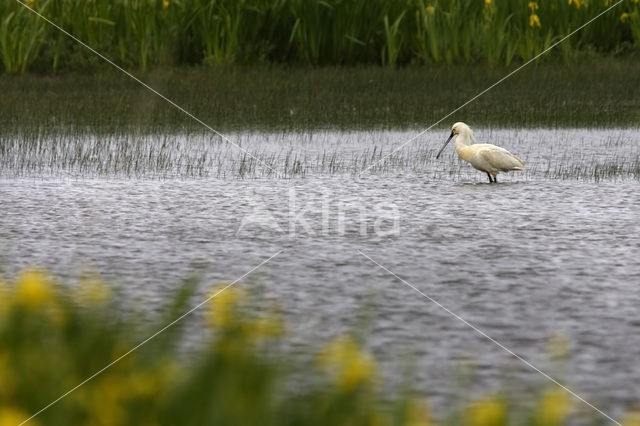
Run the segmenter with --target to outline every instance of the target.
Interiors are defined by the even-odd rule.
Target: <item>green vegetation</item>
[[[57,175],[149,177],[196,176],[237,177],[289,177],[331,173],[357,174],[373,164],[372,172],[431,169],[433,152],[420,143],[387,157],[393,147],[377,133],[363,138],[369,145],[348,152],[330,148],[307,152],[290,139],[292,132],[323,137],[334,130],[426,129],[577,26],[598,14],[610,1],[554,0],[542,3],[449,0],[437,1],[332,0],[328,1],[277,0],[208,1],[200,0],[61,1],[33,0],[28,4],[123,66],[136,70],[141,79],[209,125],[242,144],[248,155],[212,134],[202,137],[205,128],[11,0],[0,3],[0,54],[6,73],[0,73],[0,175]],[[638,1],[628,0],[554,51],[555,60],[537,62],[526,67],[439,124],[443,128],[460,119],[477,127],[640,127],[640,71],[637,48]],[[572,160],[564,163],[530,164],[527,177],[578,179],[638,178],[640,171],[636,152]],[[279,150],[241,139],[251,132],[266,132]],[[461,169],[453,164],[450,169],[459,174]],[[377,64],[413,66],[381,67]]]
[[[388,70],[379,67],[333,68],[318,69],[275,67],[209,69],[205,67],[159,69],[141,75],[142,79],[219,131],[342,129],[426,128],[511,71],[514,67],[464,66],[439,65]],[[457,119],[479,126],[519,127],[632,127],[640,125],[640,69],[636,60],[592,60],[569,66],[551,63],[530,65],[464,108],[441,125],[448,126]],[[41,76],[30,74],[20,76],[0,75],[0,132],[8,136],[15,133],[38,134],[58,131],[126,134],[134,130],[152,133],[204,130],[202,126],[121,73],[104,65],[106,69],[93,75],[69,74]]]
[[[249,64],[258,62],[324,65],[382,64],[471,63],[508,64],[530,59],[613,4],[614,0],[483,1],[451,0],[151,0],[23,0],[26,4],[92,47],[127,68],[147,69],[159,65],[206,64],[212,65]],[[15,0],[5,0],[0,5],[0,56],[5,73],[21,73],[25,71],[78,70],[93,69],[99,58],[26,9]],[[589,52],[616,54],[637,49],[640,44],[640,4],[638,0],[625,0],[621,4],[569,39],[552,55],[568,62]]]
[[[170,178],[213,177],[222,179],[267,178],[272,179],[336,175],[354,176],[365,172],[379,174],[399,172],[414,173],[426,178],[454,180],[474,179],[479,175],[469,165],[459,160],[452,149],[446,153],[444,159],[436,160],[435,155],[447,133],[442,129],[396,151],[398,145],[417,133],[400,134],[372,131],[365,132],[261,133],[229,134],[235,145],[215,142],[207,135],[197,134],[163,136],[138,134],[94,136],[82,134],[51,134],[47,133],[0,136],[0,177],[49,176],[148,178],[166,179]],[[534,130],[516,138],[491,140],[501,145],[507,145],[527,160],[527,168],[517,179],[601,180],[622,179],[640,180],[640,149],[634,140],[631,131],[622,134],[606,136],[602,133],[588,139],[588,147],[583,146],[584,137],[571,130],[556,130],[551,144],[548,136]]]
[[[0,282],[0,425],[17,425],[107,365],[114,364],[35,417],[28,425],[193,425],[216,424],[249,425],[401,425],[424,426],[436,424],[425,399],[406,392],[393,398],[383,398],[375,359],[351,336],[339,336],[325,345],[312,364],[304,366],[305,383],[292,386],[288,380],[297,361],[295,355],[283,353],[277,343],[286,337],[286,326],[273,309],[260,316],[247,309],[248,296],[238,287],[213,290],[210,295],[216,295],[192,317],[187,317],[135,351],[123,356],[140,341],[187,311],[193,299],[195,282],[189,280],[168,304],[153,326],[144,326],[122,312],[123,301],[95,275],[87,274],[74,286],[58,286],[43,271],[24,271],[13,283]],[[593,425],[604,424],[604,419],[557,388],[550,387],[525,396],[519,402],[515,393],[488,394],[476,399],[458,402],[437,425],[501,426],[505,425],[558,426],[578,419]],[[186,357],[184,351],[185,324],[190,321],[204,336],[198,349],[192,347]],[[566,342],[554,338],[551,347],[551,358],[566,356]],[[632,412],[623,419],[625,426],[638,426],[640,417]]]
[[[410,67],[393,70],[378,67],[334,68],[317,69],[274,67],[214,69],[203,67],[159,69],[144,74],[144,80],[243,147],[244,151],[228,143],[121,73],[109,70],[91,76],[82,74],[0,76],[0,176],[71,176],[270,178],[309,176],[316,174],[357,174],[367,168],[374,173],[401,171],[424,173],[441,178],[442,162],[435,159],[433,133],[445,134],[447,126],[461,119],[476,127],[557,128],[554,144],[531,133],[521,146],[513,141],[492,141],[514,149],[528,161],[524,178],[587,179],[640,178],[640,158],[635,144],[626,136],[618,140],[617,131],[611,131],[610,140],[591,140],[586,150],[560,128],[565,127],[640,128],[640,68],[633,60],[596,60],[570,66],[552,63],[530,65],[441,123],[438,127],[400,151],[388,156],[398,144],[430,126],[494,81],[506,75],[512,68],[480,66],[446,66]],[[414,129],[394,140],[383,130]],[[466,171],[454,160],[446,169],[457,175]],[[571,155],[577,147],[582,156]]]

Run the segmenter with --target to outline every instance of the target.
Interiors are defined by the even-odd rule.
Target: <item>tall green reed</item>
[[[37,57],[44,43],[46,32],[46,23],[40,19],[34,19],[31,13],[18,3],[4,2],[0,5],[0,58],[7,73],[24,73]],[[38,6],[41,12],[47,12],[50,2],[46,1]]]
[[[554,0],[525,2],[518,0],[400,0],[392,2],[385,0],[63,0],[55,2],[44,0],[30,0],[30,6],[107,56],[130,68],[146,69],[156,65],[192,64],[206,63],[213,66],[262,62],[284,62],[316,65],[373,63],[391,67],[412,63],[474,63],[507,64],[530,59],[613,4],[612,0]],[[0,52],[6,73],[19,73],[29,70],[77,69],[95,60],[75,42],[27,11],[17,2],[6,0],[0,7],[3,17],[0,26]],[[640,0],[629,0],[624,2],[561,44],[555,56],[565,62],[571,62],[583,52],[614,54],[637,49],[640,42]]]
[[[377,58],[377,51],[376,46],[380,46],[382,24],[390,9],[394,6],[394,2],[353,0],[335,0],[331,1],[317,0],[308,1],[304,0],[290,0],[289,4],[294,20],[290,41],[295,45],[297,55],[304,61],[311,64],[349,64],[369,61],[373,58]]]

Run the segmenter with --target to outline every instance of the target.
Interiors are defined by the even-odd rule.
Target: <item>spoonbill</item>
[[[469,163],[476,169],[484,172],[488,175],[490,183],[497,183],[497,175],[500,171],[505,172],[517,170],[524,170],[525,164],[522,160],[505,149],[491,144],[478,144],[469,126],[462,122],[457,122],[452,127],[451,134],[436,156],[438,158],[452,138],[457,135],[455,142],[455,148],[458,155],[461,159]],[[469,142],[473,140],[473,145]]]

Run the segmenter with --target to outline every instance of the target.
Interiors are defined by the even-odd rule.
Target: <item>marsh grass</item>
[[[228,134],[233,144],[201,134],[130,134],[97,136],[79,133],[0,136],[0,176],[11,177],[31,176],[110,177],[165,179],[170,178],[268,179],[313,178],[334,175],[338,176],[361,177],[370,174],[404,174],[428,179],[473,180],[483,176],[459,159],[452,148],[439,160],[434,159],[448,131],[442,127],[397,150],[402,143],[415,135],[418,131],[326,131],[304,132],[249,132]],[[632,129],[590,130],[569,129],[521,131],[493,129],[476,129],[479,141],[493,142],[514,151],[527,162],[527,169],[512,178],[518,180],[560,179],[565,180],[585,180],[640,179],[640,149]]]
[[[543,127],[559,130],[544,141],[534,139],[512,147],[512,141],[493,140],[491,133],[483,140],[501,144],[527,160],[526,178],[599,179],[639,177],[637,147],[631,134],[604,144],[605,138],[578,147],[584,155],[573,154],[574,142],[559,126],[601,128],[638,128],[640,121],[640,70],[633,61],[595,61],[568,67],[556,64],[539,64],[528,67],[445,121],[436,129],[395,154],[392,149],[450,112],[484,87],[508,73],[510,68],[476,67],[436,67],[389,70],[378,68],[233,68],[213,70],[205,68],[157,70],[144,75],[145,81],[227,136],[244,151],[213,134],[204,134],[200,125],[135,83],[114,72],[102,72],[93,76],[72,74],[52,76],[0,76],[0,175],[5,176],[116,176],[150,178],[189,177],[246,178],[288,178],[327,174],[359,175],[364,169],[371,173],[410,172],[433,177],[468,178],[467,167],[451,156],[451,165],[433,161],[441,140],[425,143],[435,134],[443,133],[453,121],[464,120],[475,128],[492,126],[515,129]]]
[[[122,66],[145,70],[158,65],[193,64],[227,65],[263,62],[326,65],[380,64],[390,66],[412,63],[476,63],[507,64],[532,58],[554,42],[594,17],[611,5],[613,1],[555,0],[532,2],[514,0],[492,1],[437,0],[221,0],[213,2],[202,0],[66,0],[62,1],[30,0],[28,5]],[[6,17],[0,28],[0,53],[6,73],[21,73],[28,69],[46,71],[63,69],[86,70],[94,66],[96,58],[53,27],[46,25],[17,2],[9,0],[0,3],[0,16]],[[638,1],[631,0],[624,3],[564,43],[559,51],[551,55],[570,63],[583,52],[618,53],[637,49],[640,21]]]
[[[280,130],[426,128],[505,75],[514,68],[479,66],[432,66],[388,70],[372,67],[310,69],[281,67],[208,69],[203,67],[163,69],[141,75],[143,80],[216,129],[224,132],[242,130]],[[634,60],[591,60],[577,65],[537,64],[524,69],[463,109],[445,124],[450,125],[456,117],[485,126],[516,127],[593,127],[634,126],[640,125],[640,68]],[[64,74],[52,76],[0,76],[0,132],[5,133],[55,130],[63,126],[103,134],[119,134],[134,131],[153,133],[203,130],[200,125],[136,83],[116,71],[106,70],[93,75]]]

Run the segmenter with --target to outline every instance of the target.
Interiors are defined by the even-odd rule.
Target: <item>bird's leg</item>
[[[486,173],[489,178],[489,182],[492,183],[493,183],[493,180],[491,174],[488,172],[486,172]]]

